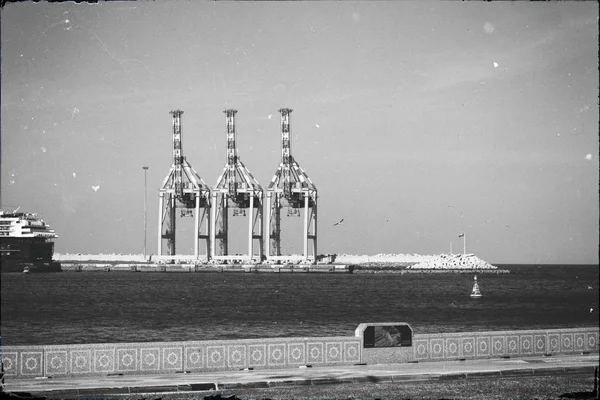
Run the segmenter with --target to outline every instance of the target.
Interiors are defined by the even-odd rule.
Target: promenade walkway
[[[100,377],[76,378],[20,379],[6,379],[5,390],[9,392],[24,392],[56,398],[71,396],[84,396],[134,393],[181,392],[245,388],[293,386],[347,383],[431,381],[450,379],[492,379],[511,376],[533,376],[573,374],[589,374],[593,376],[594,370],[599,364],[599,353],[578,355],[548,356],[521,358],[411,363],[403,364],[339,366],[268,370],[251,370],[159,375],[119,375]]]

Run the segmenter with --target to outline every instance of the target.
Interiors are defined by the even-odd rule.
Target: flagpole
[[[463,233],[463,255],[466,255],[466,233]]]
[[[450,242],[450,252],[451,256],[453,253],[452,246],[452,242]]]

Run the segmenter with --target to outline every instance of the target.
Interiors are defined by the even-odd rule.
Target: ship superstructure
[[[20,212],[6,212],[0,211],[0,264],[2,272],[21,272],[26,266],[35,271],[60,271],[60,264],[52,261],[54,246],[53,240],[58,237],[45,221],[37,216],[37,214]]]

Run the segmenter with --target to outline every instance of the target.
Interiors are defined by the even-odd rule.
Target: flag
[[[464,233],[461,233],[461,235],[460,233],[458,237],[461,238],[459,237],[464,237]]]

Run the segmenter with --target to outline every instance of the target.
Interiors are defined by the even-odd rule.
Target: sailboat
[[[474,283],[470,296],[472,298],[481,298],[482,296],[477,281],[477,276],[474,276]]]

